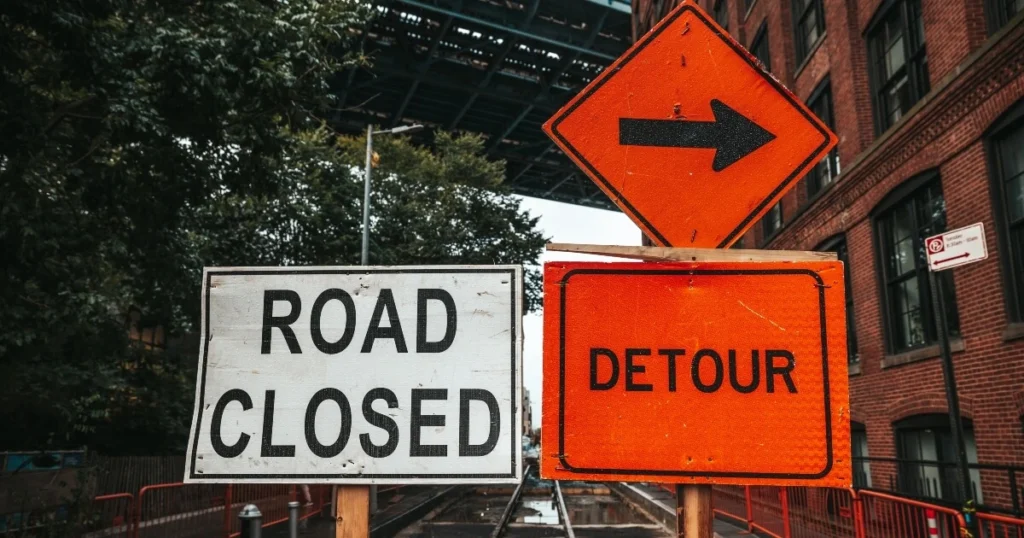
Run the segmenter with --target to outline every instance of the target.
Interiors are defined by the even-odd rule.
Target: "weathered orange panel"
[[[545,265],[544,364],[541,475],[546,479],[824,486],[849,487],[852,483],[843,265],[837,261],[789,263],[549,263]]]
[[[802,102],[759,66],[758,61],[709,18],[694,2],[686,0],[543,125],[546,133],[657,245],[683,247],[726,247],[732,244],[837,144],[837,138]]]

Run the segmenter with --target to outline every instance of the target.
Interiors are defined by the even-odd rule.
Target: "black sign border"
[[[781,83],[761,68],[750,55],[737,44],[731,37],[726,36],[698,9],[691,5],[684,5],[673,13],[649,33],[618,62],[611,67],[609,73],[603,75],[592,87],[588,87],[572,105],[562,111],[552,124],[551,132],[561,143],[562,147],[569,150],[587,169],[593,178],[597,179],[629,212],[642,222],[651,233],[666,247],[674,246],[662,233],[625,198],[614,187],[558,130],[560,124],[566,119],[593,94],[614,77],[616,73],[651,43],[679,17],[684,13],[691,12],[703,22],[718,37],[731,48],[800,113],[824,138],[823,142],[806,158],[719,243],[717,248],[726,248],[752,220],[766,208],[768,203],[798,177],[797,173],[809,164],[822,157],[831,137],[828,132],[817,119],[804,108]]]
[[[560,294],[559,331],[559,369],[558,458],[564,471],[586,474],[634,475],[688,477],[709,477],[801,480],[824,478],[830,473],[834,464],[826,322],[825,283],[817,272],[805,269],[758,269],[736,270],[692,269],[574,269],[565,273],[559,283]],[[820,335],[822,350],[823,378],[826,442],[826,460],[824,469],[817,473],[806,474],[794,473],[770,473],[715,471],[704,471],[616,469],[575,467],[568,463],[565,453],[565,351],[566,297],[569,279],[577,275],[608,275],[703,276],[756,276],[797,275],[808,276],[813,279],[818,290]]]
[[[519,327],[517,316],[517,282],[515,269],[461,269],[457,268],[443,269],[391,269],[363,268],[359,269],[331,269],[245,270],[234,271],[226,270],[208,270],[205,275],[204,290],[204,309],[203,334],[208,341],[203,343],[203,351],[200,388],[191,458],[189,462],[189,478],[194,480],[247,479],[253,480],[268,479],[412,479],[515,479],[517,475],[517,451],[521,451],[521,439],[517,430],[516,411],[519,405],[516,388],[518,380],[516,343]],[[255,275],[292,275],[297,274],[312,275],[401,274],[503,274],[509,275],[511,306],[511,386],[512,446],[511,469],[509,474],[462,473],[416,473],[412,474],[326,473],[319,474],[287,473],[261,474],[218,474],[196,473],[197,449],[199,440],[204,404],[208,349],[211,281],[214,275],[250,276]]]

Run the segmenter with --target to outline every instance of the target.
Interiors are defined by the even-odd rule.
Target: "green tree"
[[[158,0],[7,0],[0,5],[0,245],[4,258],[0,316],[0,400],[6,424],[0,431],[0,448],[87,445],[107,452],[181,451],[190,416],[196,359],[192,345],[153,353],[129,342],[126,314],[137,310],[142,326],[163,326],[170,341],[194,334],[203,265],[357,264],[361,207],[361,140],[336,136],[319,118],[331,112],[330,77],[349,62],[364,61],[350,52],[349,36],[370,14],[365,2],[300,0],[166,1]],[[374,205],[372,259],[373,263],[536,263],[543,241],[532,220],[500,185],[504,165],[482,158],[479,139],[438,134],[432,151],[396,137],[381,137]],[[539,298],[539,275],[531,273],[530,304]]]

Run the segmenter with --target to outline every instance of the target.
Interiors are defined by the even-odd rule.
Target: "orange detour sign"
[[[549,263],[545,265],[544,358],[541,476],[548,479],[850,487],[852,483],[843,265],[839,261],[752,263]]]
[[[810,110],[760,66],[758,62],[690,0],[686,0],[543,125],[545,132],[658,246],[727,248],[836,145],[837,138]]]

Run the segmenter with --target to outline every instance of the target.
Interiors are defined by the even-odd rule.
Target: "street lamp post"
[[[362,234],[361,265],[369,265],[369,223],[373,144],[373,135],[412,133],[422,130],[424,126],[419,124],[408,126],[401,126],[386,130],[374,131],[372,124],[367,126],[366,162],[365,163],[363,217]]]
[[[370,123],[367,127],[366,156],[364,176],[364,191],[362,237],[361,254],[361,266],[369,265],[369,226],[370,204],[373,145],[373,135],[411,133],[422,130],[424,126],[419,124],[408,126],[401,126],[386,130],[374,131]],[[377,508],[377,486],[370,486],[369,498],[370,502],[370,514],[376,513]]]

